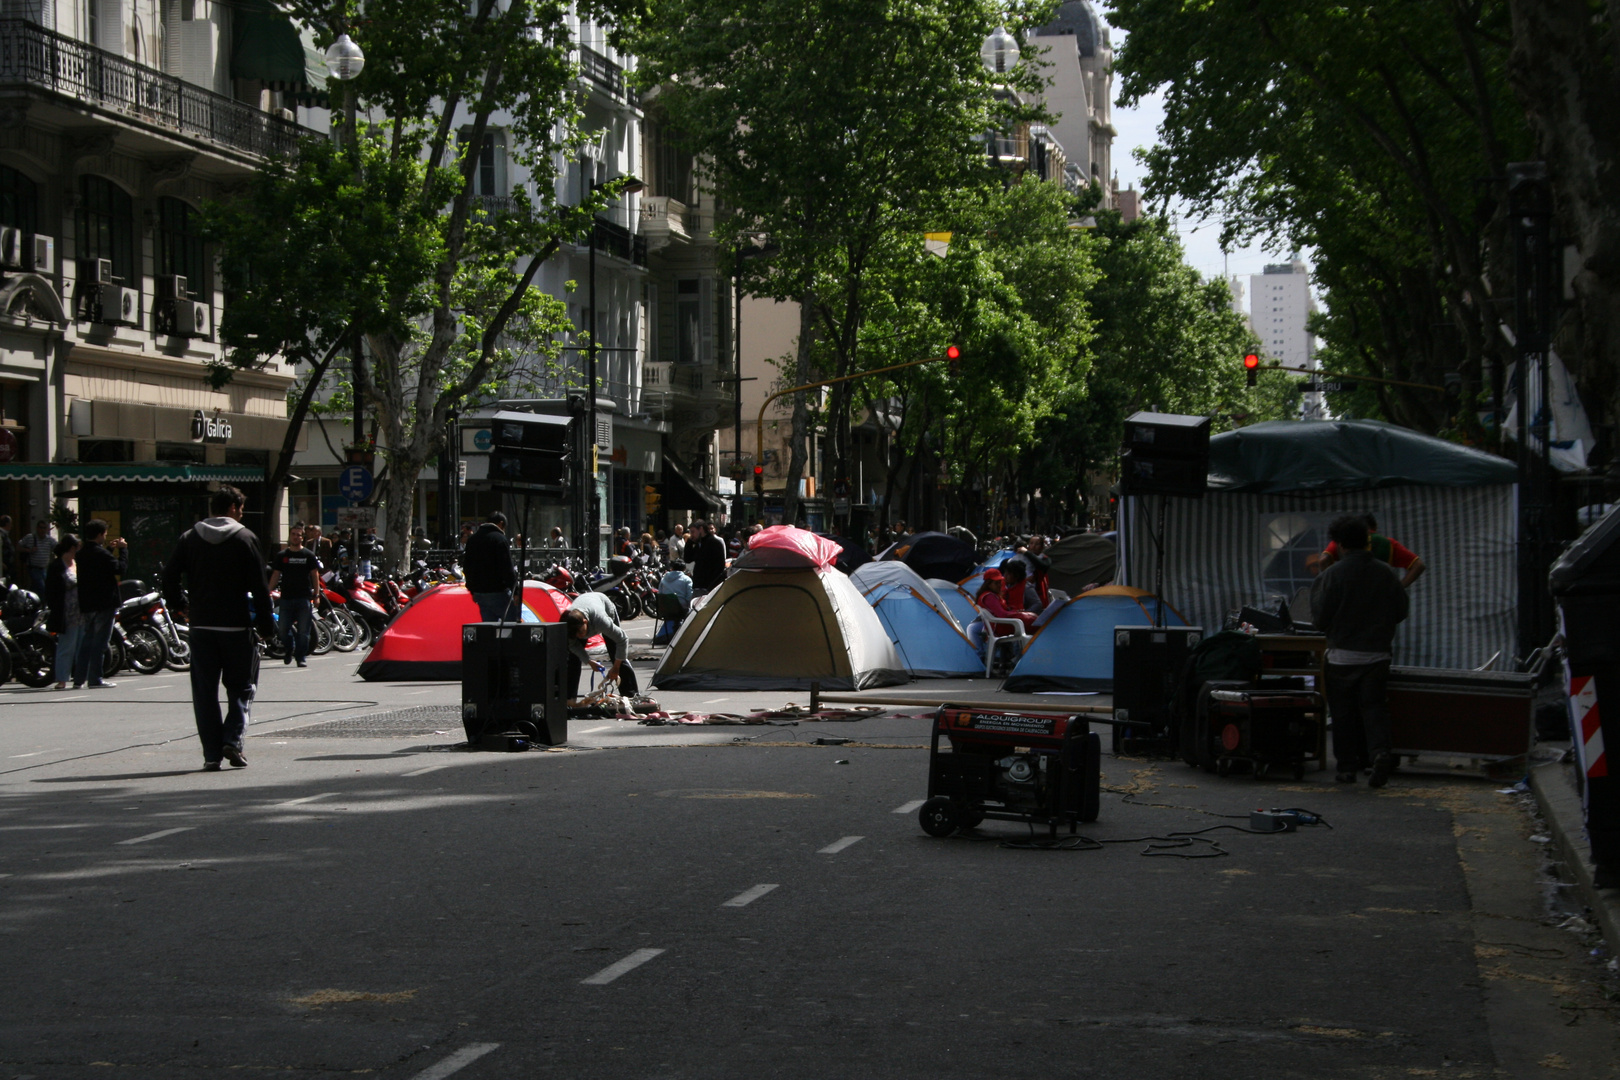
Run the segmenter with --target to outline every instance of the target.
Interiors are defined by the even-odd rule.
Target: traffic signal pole
[[[763,440],[765,414],[771,403],[782,397],[806,391],[939,361],[954,361],[960,358],[960,353],[955,346],[951,346],[945,355],[924,358],[834,378],[786,388],[767,395],[760,407],[756,421],[756,477],[762,486]]]

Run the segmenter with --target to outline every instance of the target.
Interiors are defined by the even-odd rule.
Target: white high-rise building
[[[1263,273],[1249,276],[1250,322],[1268,358],[1284,367],[1314,370],[1318,369],[1314,336],[1308,331],[1308,319],[1317,310],[1309,286],[1309,270],[1296,254],[1286,263],[1266,265]],[[1321,419],[1326,415],[1321,393],[1308,392],[1304,396],[1302,418]]]

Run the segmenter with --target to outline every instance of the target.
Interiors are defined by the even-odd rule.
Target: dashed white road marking
[[[40,755],[62,749],[63,748],[52,748],[48,750],[32,752],[24,754],[10,755],[14,759],[22,759]]]
[[[635,951],[619,961],[582,980],[583,985],[605,985],[656,957],[667,950],[659,948],[643,948]]]
[[[443,1080],[485,1055],[498,1048],[500,1043],[475,1043],[462,1048],[416,1075],[412,1080]]]
[[[194,827],[175,827],[116,842],[116,846],[131,845],[151,841],[194,829]]]
[[[757,884],[725,902],[720,906],[738,908],[746,906],[755,900],[778,888],[779,884]]]
[[[726,697],[715,699],[711,699],[700,702],[700,704],[714,704],[729,701],[730,699]]]
[[[275,808],[282,808],[298,806],[314,802],[325,798],[337,796],[339,793],[328,792],[299,798],[275,804]]]
[[[401,777],[415,777],[450,767],[444,764],[435,764],[404,773]]]
[[[406,692],[408,696],[414,696],[436,692],[437,688]]]
[[[827,854],[837,854],[863,839],[863,836],[846,836],[823,848],[816,853]]]
[[[580,732],[580,734],[589,734],[607,730],[617,726],[613,724],[608,724],[586,729]]]
[[[893,812],[897,814],[908,814],[916,811],[927,801],[923,799],[919,799],[908,802],[897,808]]]

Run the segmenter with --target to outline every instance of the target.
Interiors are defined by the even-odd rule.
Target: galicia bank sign
[[[219,417],[209,417],[201,409],[194,412],[191,424],[191,441],[218,444],[228,443],[233,430],[229,421]]]

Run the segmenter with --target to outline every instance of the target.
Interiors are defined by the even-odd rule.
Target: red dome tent
[[[393,620],[359,666],[357,674],[367,681],[461,680],[462,625],[482,621],[476,604],[464,585],[439,585],[428,589],[411,600]],[[523,622],[557,622],[571,603],[565,594],[539,581],[526,581],[523,588],[521,618]]]

